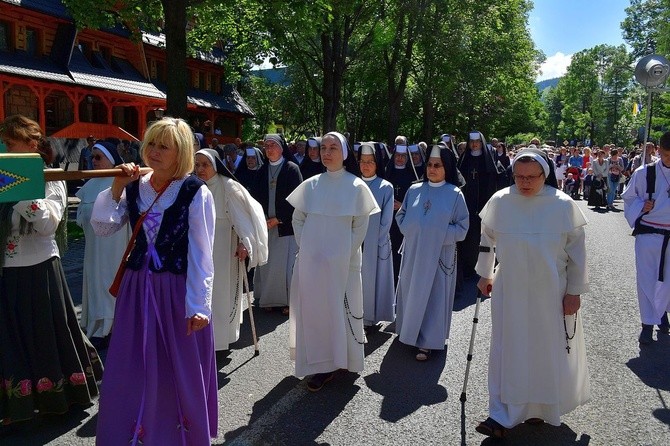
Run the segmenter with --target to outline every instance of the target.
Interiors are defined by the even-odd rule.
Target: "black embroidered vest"
[[[203,186],[204,182],[192,174],[185,179],[173,204],[165,210],[156,240],[155,247],[161,263],[161,269],[157,268],[153,261],[149,261],[149,268],[155,272],[170,272],[174,274],[185,274],[187,270],[188,233],[189,229],[188,219],[189,215],[189,206],[199,188]],[[138,232],[135,244],[127,263],[127,268],[134,270],[140,270],[147,254],[148,244],[144,230]],[[133,228],[139,218],[140,212],[137,204],[139,196],[139,182],[132,182],[126,188],[126,194],[128,206],[130,223]]]

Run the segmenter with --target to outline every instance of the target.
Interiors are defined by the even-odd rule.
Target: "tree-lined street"
[[[278,313],[255,312],[257,327],[261,336],[261,355],[255,358],[246,314],[241,338],[228,354],[218,356],[219,406],[219,435],[211,444],[252,445],[356,445],[493,444],[475,431],[474,426],[487,415],[486,368],[490,333],[490,306],[488,301],[482,302],[466,402],[463,408],[460,401],[475,302],[474,283],[469,283],[464,295],[457,298],[448,352],[433,355],[427,363],[415,362],[412,349],[398,342],[390,325],[368,337],[365,370],[361,375],[342,374],[318,393],[310,393],[302,381],[292,376],[293,367],[288,358],[288,321]],[[521,426],[509,432],[505,445],[668,445],[670,437],[670,336],[665,337],[640,351],[638,346],[639,320],[635,290],[633,239],[621,213],[596,213],[580,203],[591,223],[586,228],[591,292],[583,296],[583,314],[592,389],[592,401],[563,418],[562,426]],[[96,406],[74,411],[61,417],[50,417],[10,431],[2,430],[2,446],[63,445],[91,445],[95,443]],[[73,292],[78,293],[79,270],[72,256],[77,256],[76,248],[66,256],[64,263]]]

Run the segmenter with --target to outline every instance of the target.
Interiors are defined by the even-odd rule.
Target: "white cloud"
[[[567,67],[571,64],[572,54],[566,55],[561,52],[557,52],[555,55],[549,56],[541,66],[540,71],[535,81],[539,81],[563,76],[567,71]]]

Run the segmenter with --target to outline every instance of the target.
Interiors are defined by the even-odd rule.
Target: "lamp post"
[[[665,57],[656,54],[652,54],[644,57],[637,62],[635,69],[635,78],[641,85],[645,87],[648,93],[647,102],[647,112],[644,136],[643,147],[645,146],[649,136],[651,125],[651,121],[652,93],[670,91],[670,89],[663,87],[670,73],[670,63]]]

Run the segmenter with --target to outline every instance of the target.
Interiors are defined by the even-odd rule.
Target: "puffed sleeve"
[[[579,295],[589,291],[589,286],[586,257],[585,234],[584,227],[580,226],[567,234],[567,240],[565,250],[568,255],[567,272],[567,284],[566,293],[569,294]]]
[[[458,195],[455,201],[454,208],[452,215],[452,219],[448,225],[444,245],[452,245],[465,239],[469,226],[469,214],[464,196],[460,190],[457,190]]]
[[[494,231],[487,227],[482,222],[481,228],[480,250],[477,263],[475,267],[475,270],[479,276],[489,279],[493,279],[495,263],[495,235]]]
[[[126,194],[125,188],[123,191],[120,199],[118,203],[112,198],[111,188],[107,188],[99,193],[95,201],[91,217],[91,224],[96,235],[99,236],[109,236],[121,229],[124,228],[128,221],[128,216]]]
[[[66,199],[67,195],[64,182],[60,181],[52,181],[46,183],[45,190],[45,199],[40,199],[26,200],[17,202],[13,207],[14,212],[18,213],[21,217],[32,224],[34,230],[41,235],[47,235],[54,234],[63,216],[67,202]]]
[[[188,263],[186,285],[186,319],[198,315],[210,318],[214,270],[213,259],[213,249],[215,225],[215,208],[212,194],[204,184],[195,195],[189,207]]]

